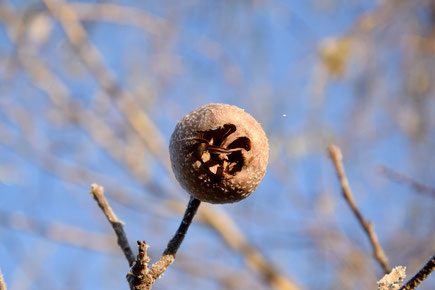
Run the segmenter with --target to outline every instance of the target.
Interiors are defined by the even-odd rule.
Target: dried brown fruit
[[[249,196],[256,188],[266,173],[269,151],[267,138],[259,123],[250,115],[238,107],[225,104],[207,104],[186,115],[177,125],[171,137],[170,144],[170,155],[172,168],[176,178],[183,188],[196,198],[202,201],[213,203],[229,203],[236,202]]]

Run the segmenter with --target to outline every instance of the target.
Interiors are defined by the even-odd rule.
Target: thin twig
[[[422,283],[435,269],[435,255],[433,255],[427,262],[410,280],[402,287],[398,290],[409,290],[414,289]]]
[[[129,156],[141,156],[145,150],[145,146],[136,146],[126,143],[118,136],[111,126],[107,124],[101,116],[79,102],[73,97],[71,92],[65,84],[53,71],[49,69],[49,66],[38,57],[36,48],[29,48],[27,45],[25,50],[22,44],[18,41],[20,29],[31,27],[30,23],[26,22],[28,18],[24,17],[13,8],[8,6],[8,8],[2,7],[6,16],[0,15],[5,18],[5,22],[10,39],[15,46],[17,46],[16,53],[20,63],[28,73],[35,85],[46,92],[53,106],[70,121],[82,126],[94,141],[111,155],[114,159],[128,167],[133,175],[141,185],[152,190],[155,186],[149,179],[150,174],[148,168],[141,166],[137,166],[137,162],[131,160],[140,160],[140,158],[129,158]],[[7,114],[8,118],[16,122],[17,116],[21,116],[8,107],[7,110],[1,110]],[[35,142],[28,137],[33,135],[25,133],[30,131],[23,130],[24,134],[30,142],[36,149],[40,143]],[[56,166],[60,162],[46,162],[42,157],[44,165],[50,163],[51,167]],[[34,154],[32,159],[40,159],[40,154]],[[127,153],[121,148],[130,148]],[[66,165],[58,166],[63,170]],[[30,120],[25,124],[33,124]],[[24,111],[24,106],[18,109]],[[33,114],[24,114],[24,116],[30,116]],[[128,139],[132,140],[136,138],[129,137]],[[57,174],[58,170],[52,170]],[[83,182],[84,178],[78,178]],[[161,190],[158,195],[162,195]]]
[[[182,221],[173,238],[169,242],[160,259],[151,266],[151,268],[148,268],[148,264],[150,260],[147,254],[147,250],[148,246],[145,241],[138,241],[139,253],[131,270],[127,275],[127,280],[132,290],[147,290],[151,288],[156,279],[157,279],[165,272],[167,268],[175,259],[175,255],[183,240],[201,203],[198,199],[191,197],[183,217]]]
[[[71,45],[76,51],[87,68],[93,75],[105,93],[111,98],[130,125],[147,147],[163,164],[165,169],[169,172],[171,167],[168,157],[161,149],[165,142],[163,136],[149,116],[138,105],[131,92],[122,87],[114,72],[107,67],[100,52],[94,44],[90,41],[86,31],[80,20],[75,12],[67,2],[63,0],[43,0],[49,11],[60,23]]]
[[[334,163],[339,179],[342,189],[343,196],[360,223],[360,224],[368,236],[369,239],[373,248],[373,254],[375,258],[378,262],[386,274],[391,272],[391,270],[388,263],[388,259],[382,247],[379,242],[378,238],[374,230],[373,224],[365,219],[362,214],[358,208],[353,196],[348,180],[345,173],[344,167],[342,161],[342,154],[340,148],[331,144],[328,149],[330,157]]]
[[[435,197],[435,188],[425,185],[416,181],[410,177],[393,169],[386,166],[381,166],[379,170],[380,174],[382,174],[394,181],[407,184],[417,192],[422,194],[426,194]]]
[[[184,238],[187,231],[196,213],[201,201],[193,197],[190,198],[190,199],[184,215],[181,223],[174,236],[169,242],[166,249],[163,253],[163,255],[175,255]]]
[[[232,248],[242,254],[247,265],[252,269],[258,272],[258,274],[272,289],[281,290],[296,290],[300,288],[297,285],[281,274],[280,271],[268,263],[264,256],[252,246],[231,218],[218,208],[210,206],[209,204],[205,204],[204,209],[209,209],[200,211],[200,216],[206,224],[208,224],[215,229],[226,243]]]
[[[9,212],[0,210],[0,227],[3,227],[36,235],[55,242],[62,243],[81,248],[93,251],[97,251],[113,255],[119,253],[119,250],[115,243],[113,235],[97,233],[89,231],[73,226],[56,222],[46,222],[34,217],[15,212]]]
[[[133,26],[142,29],[144,32],[149,33],[153,36],[161,36],[162,32],[170,29],[170,23],[165,19],[147,12],[147,11],[138,9],[134,7],[125,6],[113,3],[88,3],[72,2],[68,4],[74,11],[80,21],[101,21]]]
[[[108,220],[111,224],[115,232],[117,237],[117,241],[119,246],[123,252],[130,266],[132,266],[135,260],[135,257],[131,248],[128,242],[128,240],[123,228],[123,222],[117,218],[115,214],[104,196],[104,191],[103,187],[96,184],[92,184],[91,188],[90,193],[97,202],[99,206],[102,210]]]
[[[6,284],[3,277],[1,270],[0,268],[0,290],[7,290]]]

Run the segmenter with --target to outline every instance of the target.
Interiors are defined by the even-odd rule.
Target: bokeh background
[[[103,185],[110,203],[125,227],[132,246],[138,239],[147,241],[151,258],[156,261],[178,226],[188,197],[174,180],[170,169],[167,146],[169,138],[178,120],[193,109],[210,102],[229,103],[243,108],[261,123],[270,141],[270,163],[264,180],[249,198],[236,204],[213,206],[203,205],[174,262],[153,289],[282,289],[287,282],[304,289],[374,289],[384,272],[373,258],[370,242],[342,197],[335,170],[327,153],[327,146],[332,142],[342,149],[346,171],[357,202],[364,216],[372,222],[392,266],[405,265],[409,279],[435,251],[435,2],[427,0],[344,1],[336,0],[285,1],[254,0],[216,1],[77,1],[51,0],[37,1],[1,0],[0,7],[0,265],[9,289],[126,289],[127,263],[117,246],[113,230],[88,192],[93,182]],[[435,289],[435,279],[432,275],[420,289]]]

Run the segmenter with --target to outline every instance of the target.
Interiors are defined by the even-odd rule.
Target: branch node
[[[175,259],[175,255],[183,240],[201,202],[198,199],[191,197],[183,217],[182,221],[173,238],[169,242],[160,259],[151,266],[151,268],[148,268],[148,264],[150,260],[147,254],[148,245],[144,242],[137,241],[139,248],[139,253],[130,272],[126,276],[128,282],[131,290],[146,290],[150,289],[155,281],[165,272],[169,265],[173,263]]]

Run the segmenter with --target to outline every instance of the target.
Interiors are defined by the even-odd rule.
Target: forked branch
[[[118,219],[104,196],[104,191],[103,187],[93,183],[90,192],[111,224],[118,238],[118,244],[125,256],[131,268],[131,270],[126,277],[131,289],[138,290],[150,290],[153,284],[164,272],[170,264],[174,261],[176,252],[177,252],[198,209],[201,202],[198,199],[191,197],[181,223],[174,236],[169,242],[160,259],[150,267],[147,266],[150,260],[147,254],[147,250],[148,246],[145,241],[137,241],[139,252],[136,259],[130,247],[125,233],[123,229],[123,222]]]
[[[138,241],[139,251],[136,261],[130,272],[127,275],[127,279],[132,290],[146,290],[150,289],[155,281],[165,272],[167,268],[175,259],[175,255],[183,240],[201,202],[198,199],[191,197],[183,217],[182,221],[173,238],[169,242],[165,251],[163,252],[162,257],[149,268],[148,264],[150,260],[147,254],[147,250],[148,246],[145,241],[142,242]]]

